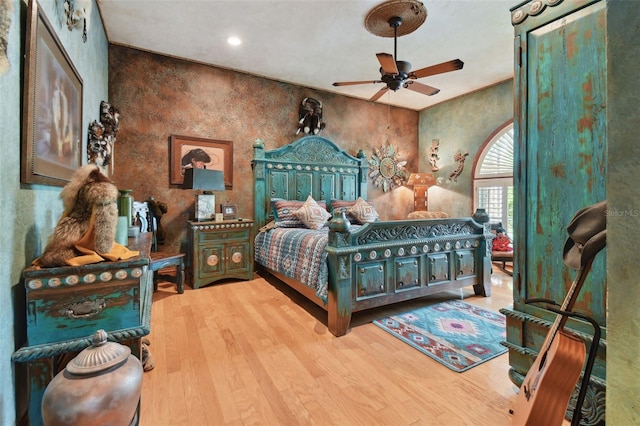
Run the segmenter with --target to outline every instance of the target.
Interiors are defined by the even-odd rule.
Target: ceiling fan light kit
[[[394,54],[380,53],[376,55],[381,66],[380,71],[381,76],[379,80],[336,82],[332,86],[342,86],[364,84],[386,83],[384,87],[374,94],[369,100],[376,101],[390,90],[395,92],[401,88],[406,88],[421,94],[431,96],[436,94],[441,90],[416,81],[416,79],[438,74],[462,69],[464,63],[459,59],[454,60],[412,71],[410,62],[397,60],[397,38],[415,31],[426,19],[427,13],[426,9],[422,3],[416,0],[390,0],[377,6],[369,12],[365,19],[365,26],[369,32],[378,36],[394,38]]]

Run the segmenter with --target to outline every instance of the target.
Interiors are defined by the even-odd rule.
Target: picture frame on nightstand
[[[237,207],[236,205],[228,204],[221,204],[221,211],[224,220],[233,220],[237,218]]]
[[[212,220],[215,216],[215,194],[198,194],[196,197],[195,220],[200,221],[208,221]]]

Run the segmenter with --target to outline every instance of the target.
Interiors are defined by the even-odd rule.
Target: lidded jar
[[[133,226],[133,202],[134,200],[131,194],[134,191],[131,189],[119,189],[118,206],[118,215],[122,217],[128,217],[127,226]]]
[[[98,330],[92,337],[92,346],[85,349],[69,362],[63,371],[57,374],[45,389],[42,402],[42,416],[45,425],[128,425],[137,423],[137,409],[142,389],[143,367],[139,360],[131,354],[130,348],[121,344],[107,341],[107,333],[103,330]]]

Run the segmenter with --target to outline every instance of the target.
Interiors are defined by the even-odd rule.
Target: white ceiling
[[[109,42],[243,72],[280,81],[368,100],[384,85],[380,84],[334,87],[332,83],[338,81],[376,80],[380,78],[377,52],[393,53],[393,38],[379,37],[368,32],[364,26],[365,16],[382,0],[97,0]],[[376,102],[419,110],[513,77],[513,32],[509,9],[516,4],[517,0],[422,0],[428,15],[423,25],[413,32],[398,38],[398,60],[408,61],[417,69],[458,58],[464,62],[464,68],[458,71],[422,78],[416,81],[442,89],[435,96],[427,96],[405,89],[386,94]],[[240,37],[244,43],[237,47],[229,46],[225,40],[232,35]]]

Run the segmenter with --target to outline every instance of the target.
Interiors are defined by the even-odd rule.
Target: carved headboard
[[[364,153],[360,151],[356,157],[349,154],[328,139],[313,135],[303,137],[285,146],[272,150],[265,150],[263,141],[258,140],[254,145],[254,158],[252,162],[254,178],[254,220],[258,228],[273,220],[270,198],[305,201],[309,194],[316,200],[325,200],[328,206],[331,199],[355,200],[359,197],[366,199],[366,161]]]

